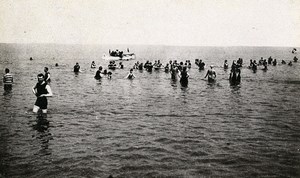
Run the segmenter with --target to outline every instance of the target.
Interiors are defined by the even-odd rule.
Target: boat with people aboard
[[[102,57],[102,59],[109,61],[115,61],[122,60],[126,61],[130,60],[134,60],[136,57],[135,53],[133,53],[129,52],[129,48],[127,48],[127,52],[119,51],[117,48],[115,51],[111,51],[109,48],[109,52],[108,55],[106,54],[105,53]]]

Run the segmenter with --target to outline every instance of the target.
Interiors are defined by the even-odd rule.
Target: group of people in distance
[[[262,56],[258,63],[254,60],[250,59],[250,66],[249,64],[248,68],[253,70],[253,72],[256,72],[257,70],[257,66],[263,65],[262,66],[264,67],[263,70],[268,70],[268,65],[271,65],[276,66],[277,64],[277,60],[272,58],[271,55],[268,59],[267,61],[267,59],[263,59],[263,58]],[[297,60],[299,59],[295,56],[294,55],[293,61],[290,61],[289,61],[288,65],[290,66],[294,65],[291,63],[299,61]],[[287,61],[283,60],[282,59],[281,64],[286,64],[286,62]]]
[[[133,68],[131,68],[129,72],[125,78],[129,79],[133,79],[137,77],[133,74],[133,69],[144,70],[144,69],[148,71],[148,72],[152,72],[153,68],[155,70],[163,70],[166,72],[170,72],[172,80],[176,80],[179,76],[179,80],[182,86],[185,87],[188,85],[189,74],[188,71],[191,67],[192,65],[189,59],[184,62],[179,62],[178,64],[177,60],[170,60],[165,66],[159,61],[161,60],[155,60],[154,63],[150,62],[151,61],[146,61],[145,64],[141,63],[138,61],[134,64]],[[104,77],[105,76],[107,76],[107,78],[111,79],[112,75],[112,71],[107,71],[107,69],[103,70],[103,66],[99,66],[98,70],[97,70],[95,75],[94,78],[98,80]],[[214,82],[216,78],[216,73],[212,64],[210,68],[204,78],[206,78],[207,77],[209,82]],[[110,61],[108,65],[108,69],[113,70],[117,68],[115,61]],[[204,70],[205,63],[196,59],[196,63],[199,67],[199,70]],[[80,71],[80,66],[77,62],[74,68],[74,72],[77,72],[76,73]],[[91,68],[96,68],[95,60],[91,62]],[[123,63],[121,62],[120,61],[118,69],[123,69],[124,67]]]

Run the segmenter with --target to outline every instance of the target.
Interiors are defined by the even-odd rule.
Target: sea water
[[[115,177],[300,177],[300,63],[295,63],[291,66],[280,64],[281,60],[291,61],[296,54],[291,53],[292,48],[270,47],[198,47],[118,45],[66,45],[44,44],[0,44],[0,70],[4,72],[4,68],[9,68],[14,77],[14,83],[12,92],[4,92],[1,80],[0,111],[0,177],[107,177],[111,175]],[[188,87],[181,87],[179,81],[172,81],[169,73],[154,70],[151,72],[134,70],[135,80],[124,79],[136,61],[145,63],[148,59],[151,63],[159,59],[164,65],[171,60],[183,61],[190,60],[193,66],[188,72],[190,76]],[[51,86],[54,96],[48,99],[48,115],[42,119],[31,111],[36,98],[30,89],[38,82],[36,75],[43,72],[44,67],[48,67],[51,75]],[[114,69],[111,79],[94,80],[96,69],[90,69],[91,62],[95,61],[96,65],[107,69],[108,62],[101,59],[102,54],[117,48],[124,51],[128,49],[136,54],[136,59],[131,61],[123,61],[124,69]],[[241,74],[241,85],[231,86],[228,80],[230,71],[222,68],[224,60],[228,59],[229,65],[239,58],[243,58],[244,62]],[[279,61],[277,66],[268,66],[268,71],[263,71],[261,65],[255,74],[247,68],[250,59],[258,60],[262,57],[266,59],[271,56]],[[214,65],[217,76],[216,84],[209,84],[204,78],[209,65]],[[196,58],[205,61],[205,71],[199,71],[194,62]],[[75,74],[72,70],[77,61],[81,67],[81,73]]]

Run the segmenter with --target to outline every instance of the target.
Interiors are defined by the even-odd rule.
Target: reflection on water
[[[5,95],[4,99],[5,97],[5,100],[9,100],[11,98],[12,94],[12,90],[4,90],[3,95],[4,97]]]
[[[51,153],[51,149],[49,149],[49,141],[54,138],[52,138],[52,135],[49,130],[49,123],[50,123],[47,119],[47,114],[43,114],[40,109],[39,113],[38,113],[34,124],[32,124],[32,128],[37,131],[35,135],[32,136],[39,140],[41,148],[38,154],[41,155],[50,155]]]

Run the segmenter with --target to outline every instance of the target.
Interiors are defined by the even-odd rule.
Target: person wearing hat
[[[214,82],[216,77],[216,73],[213,69],[214,66],[212,65],[209,67],[212,68],[208,70],[207,73],[204,78],[208,77],[208,82]]]

